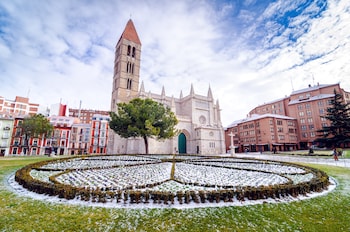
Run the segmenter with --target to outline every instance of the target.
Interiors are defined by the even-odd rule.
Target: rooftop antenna
[[[315,86],[314,76],[313,73],[311,73],[313,81],[313,85]]]
[[[292,82],[292,77],[290,77],[291,84],[292,90],[293,91],[294,91],[293,80]]]

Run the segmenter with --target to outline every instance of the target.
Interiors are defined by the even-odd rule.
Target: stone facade
[[[167,106],[174,112],[179,122],[176,128],[180,131],[179,135],[171,139],[160,141],[153,139],[149,139],[149,153],[154,154],[171,154],[175,153],[188,154],[199,154],[208,155],[221,154],[225,152],[224,131],[221,121],[219,103],[213,99],[211,88],[209,87],[207,96],[196,94],[192,85],[188,96],[183,96],[181,91],[179,98],[166,96],[164,86],[160,95],[145,91],[144,83],[139,87],[140,60],[141,54],[141,43],[138,36],[132,21],[129,20],[116,46],[113,81],[111,106],[111,110],[115,112],[117,109],[116,104],[122,102],[127,102],[136,97],[143,98],[150,98]],[[108,144],[108,154],[126,154],[145,153],[144,141],[140,138],[134,138],[124,139],[111,131]]]

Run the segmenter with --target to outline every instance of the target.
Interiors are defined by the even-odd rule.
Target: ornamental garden
[[[85,156],[52,160],[31,164],[18,170],[15,175],[15,180],[26,189],[33,192],[70,200],[75,199],[92,203],[137,204],[160,204],[164,205],[185,204],[212,204],[239,201],[269,199],[282,199],[288,197],[296,197],[326,190],[330,183],[327,174],[317,169],[289,163],[252,159],[248,159],[229,157],[222,157],[166,155],[110,155],[105,156]]]

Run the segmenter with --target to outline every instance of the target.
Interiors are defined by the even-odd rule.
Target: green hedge
[[[293,165],[302,168],[309,172],[313,173],[314,178],[307,182],[297,184],[293,184],[291,181],[285,184],[269,186],[252,187],[250,186],[234,188],[226,185],[227,189],[217,190],[202,190],[196,191],[192,190],[186,191],[179,191],[175,194],[170,192],[156,191],[143,191],[131,188],[121,190],[106,188],[101,189],[83,188],[62,184],[55,180],[55,176],[50,177],[50,183],[44,182],[33,178],[30,174],[31,169],[39,169],[50,162],[58,162],[55,160],[53,161],[45,161],[28,165],[18,170],[15,175],[15,180],[22,186],[30,191],[41,194],[47,194],[51,196],[56,196],[70,200],[76,198],[83,201],[100,202],[104,203],[108,202],[138,204],[142,203],[169,204],[174,204],[176,200],[179,204],[188,204],[193,202],[197,204],[206,203],[212,203],[227,202],[264,199],[273,198],[282,198],[288,196],[296,197],[300,195],[306,195],[312,192],[321,192],[329,186],[329,178],[327,174],[320,170],[298,165]],[[137,188],[152,187],[161,183],[155,183],[149,185],[139,186]],[[66,172],[72,171],[68,169]]]

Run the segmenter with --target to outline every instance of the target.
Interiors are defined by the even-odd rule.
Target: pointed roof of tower
[[[211,99],[213,99],[213,97],[210,85],[209,86],[207,97]]]
[[[144,86],[144,82],[143,81],[141,82],[140,93],[144,93],[145,91]]]
[[[192,95],[196,94],[194,92],[193,84],[191,83],[190,95],[194,96]]]
[[[119,40],[123,38],[124,39],[129,40],[136,43],[141,45],[141,42],[139,38],[134,25],[132,20],[130,19],[129,19],[121,36]]]
[[[165,97],[165,89],[163,85],[162,90],[161,96],[164,97]]]

